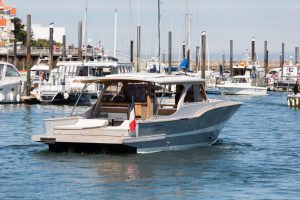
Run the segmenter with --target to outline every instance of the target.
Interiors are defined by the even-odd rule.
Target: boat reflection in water
[[[100,83],[105,86],[97,101],[91,108],[81,115],[64,117],[62,118],[45,119],[46,133],[42,135],[33,135],[32,140],[48,144],[50,151],[114,151],[144,153],[148,153],[169,150],[173,150],[186,149],[201,146],[209,146],[216,142],[220,132],[225,124],[241,105],[241,103],[229,101],[213,99],[208,99],[205,92],[205,81],[196,77],[155,74],[119,74],[93,79],[80,79],[81,82],[87,85],[93,83]],[[158,99],[155,90],[157,85],[166,88],[171,85],[175,85],[176,90],[173,101],[164,102],[162,98]]]

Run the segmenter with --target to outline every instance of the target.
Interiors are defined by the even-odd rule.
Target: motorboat
[[[210,146],[216,142],[222,129],[226,123],[243,103],[223,100],[210,99],[206,96],[205,89],[205,80],[196,77],[171,75],[151,73],[131,73],[127,74],[117,74],[91,79],[81,79],[80,82],[85,84],[85,87],[92,83],[102,83],[104,87],[97,101],[87,111],[80,114],[75,114],[76,106],[69,116],[55,118],[45,119],[46,134],[33,135],[32,140],[36,142],[40,142],[48,145],[50,151],[100,152],[105,151],[129,152],[138,153],[149,153],[168,150],[179,150],[204,146]],[[161,87],[166,88],[170,85],[175,85],[176,91],[172,98],[163,96],[157,98],[156,89]],[[167,101],[162,100],[167,97]]]
[[[275,77],[273,82],[274,88],[279,89],[283,89],[287,91],[291,90],[294,86],[297,79],[300,79],[300,65],[298,64],[294,64],[291,58],[290,61],[290,62],[285,64],[281,67],[277,77]]]
[[[24,80],[15,66],[9,63],[5,62],[0,62],[0,103],[17,103],[21,102],[21,96],[23,92],[25,80]]]
[[[238,76],[234,76],[230,82],[226,82],[223,84],[221,84],[217,85],[217,87],[221,93],[221,94],[230,95],[267,95],[267,87],[262,87],[254,85],[257,83],[251,81],[253,80],[250,78],[252,77],[245,75],[242,75]]]
[[[221,94],[228,95],[267,95],[267,89],[264,76],[264,70],[261,66],[256,63],[253,65],[245,65],[241,62],[240,65],[234,66],[233,69],[233,77],[229,78],[228,79],[228,80],[219,84],[217,84],[217,87],[221,93]]]
[[[33,88],[37,87],[40,82],[41,81],[45,80],[48,81],[49,77],[49,72],[50,74],[49,67],[49,61],[48,57],[40,57],[37,62],[36,64],[31,67],[30,72],[31,83]]]
[[[44,78],[38,85],[37,89],[33,90],[32,93],[37,99],[40,102],[46,104],[52,103],[53,104],[64,104],[69,103],[74,104],[78,100],[83,104],[89,104],[92,97],[97,97],[102,88],[102,85],[97,83],[90,84],[81,95],[79,94],[84,84],[77,80],[83,79],[104,76],[108,74],[123,73],[132,71],[132,64],[128,63],[120,63],[116,61],[108,60],[96,60],[94,61],[61,61],[57,63],[55,69],[52,70],[49,76],[49,80],[47,82]]]
[[[161,63],[155,58],[151,58],[148,62],[147,60],[146,67],[146,71],[150,73],[156,73],[160,71],[160,69],[164,69],[166,68],[166,64],[162,63]]]

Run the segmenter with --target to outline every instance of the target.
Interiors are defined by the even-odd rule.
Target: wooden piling
[[[50,71],[54,68],[53,55],[53,34],[54,32],[53,23],[50,23],[49,26],[49,34],[50,32],[49,37],[49,71]]]
[[[184,41],[182,44],[182,60],[186,58],[186,45]]]
[[[299,60],[299,47],[295,47],[295,65],[298,64]]]
[[[282,49],[281,56],[282,54],[281,61],[281,65],[283,68],[283,66],[285,62],[285,51],[284,53],[285,50],[284,43],[282,43]]]
[[[133,63],[133,46],[134,44],[132,39],[130,42],[130,63]]]
[[[205,70],[206,54],[206,33],[204,30],[201,34],[201,78],[205,79]]]
[[[78,26],[78,60],[81,61],[82,61],[82,21],[79,21]]]
[[[267,41],[264,41],[264,61],[265,75],[267,74],[268,70],[268,52],[267,45]]]
[[[63,35],[62,39],[63,43],[62,45],[63,47],[62,56],[62,60],[65,61],[66,59],[66,35]]]
[[[200,71],[199,70],[199,55],[200,47],[198,46],[196,46],[196,72]]]
[[[254,64],[256,62],[256,58],[255,45],[255,37],[253,37],[252,39],[252,43],[251,47],[252,45],[251,52],[251,64]]]
[[[29,13],[27,16],[27,30],[26,47],[27,50],[26,55],[26,63],[27,77],[26,92],[26,96],[30,96],[31,83],[30,76],[30,71],[32,63],[31,58],[31,16]]]
[[[171,74],[172,56],[172,33],[170,30],[168,33],[168,74]]]

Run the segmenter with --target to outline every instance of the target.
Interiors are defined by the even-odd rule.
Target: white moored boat
[[[231,81],[232,82],[225,82],[225,84],[221,85],[217,85],[218,88],[221,93],[221,94],[230,95],[267,95],[267,87],[263,87],[255,86],[252,82],[250,76],[242,75],[244,76],[234,76]]]
[[[52,70],[49,76],[49,81],[41,81],[36,89],[31,92],[37,99],[41,103],[45,104],[54,103],[52,104],[71,103],[75,103],[79,97],[81,89],[82,89],[84,84],[79,81],[81,79],[93,78],[103,76],[107,74],[111,74],[127,72],[131,72],[132,68],[132,64],[128,63],[120,63],[116,61],[107,59],[108,60],[82,61],[61,61],[57,63],[55,69]],[[100,84],[94,83],[86,87],[84,93],[80,97],[80,102],[84,104],[89,104],[92,97],[97,97],[98,93],[101,91],[102,87]]]
[[[49,151],[97,151],[108,150],[127,151],[141,153],[157,152],[158,151],[183,149],[200,146],[207,146],[211,145],[217,141],[219,134],[225,124],[241,105],[241,103],[236,102],[212,99],[208,99],[205,93],[204,88],[205,81],[201,79],[193,77],[156,74],[118,74],[92,79],[81,80],[81,82],[88,84],[96,82],[105,85],[96,103],[88,110],[84,113],[79,115],[73,115],[73,110],[70,116],[57,118],[45,119],[46,133],[41,135],[36,135],[32,136],[32,141],[41,142],[49,145]],[[161,98],[157,97],[155,89],[165,87],[170,85],[176,85],[176,90],[172,100],[165,101]],[[129,109],[131,104],[132,109]]]
[[[21,94],[23,93],[24,85],[25,81],[18,71],[17,68],[9,63],[5,62],[0,62],[0,103],[17,103],[21,102]]]

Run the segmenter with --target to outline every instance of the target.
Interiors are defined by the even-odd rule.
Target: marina
[[[300,101],[299,24],[296,20],[299,3],[289,0],[285,3],[261,1],[203,0],[110,1],[85,0],[73,2],[57,1],[45,2],[28,0],[24,3],[16,0],[0,0],[0,199],[167,199],[290,199],[299,199],[300,161]]]
[[[79,115],[71,115],[64,118],[61,117],[57,118],[45,119],[46,134],[33,136],[32,140],[38,142],[48,144],[50,151],[71,151],[77,148],[84,152],[84,149],[92,149],[95,151],[103,151],[112,147],[113,149],[123,153],[126,149],[131,152],[142,153],[150,153],[167,150],[177,150],[200,146],[209,146],[213,144],[217,141],[219,134],[224,125],[242,104],[238,102],[211,100],[207,98],[206,93],[204,89],[205,81],[194,77],[182,76],[169,76],[157,74],[128,74],[108,75],[104,78],[80,80],[84,84],[101,83],[104,87],[97,101],[89,110]],[[155,88],[159,86],[164,88],[173,84],[176,89],[173,103],[162,104],[163,96],[158,100]]]
[[[190,199],[200,198],[209,199],[215,198],[222,199],[283,199],[298,199],[299,173],[299,129],[297,120],[290,119],[300,119],[300,112],[286,105],[286,93],[276,93],[272,92],[265,96],[217,96],[211,95],[210,98],[219,98],[228,99],[244,103],[228,122],[220,134],[221,143],[212,146],[180,151],[167,151],[151,154],[128,154],[122,155],[100,154],[50,153],[47,146],[31,141],[31,136],[45,132],[43,118],[68,115],[74,107],[65,105],[60,106],[48,105],[5,104],[0,106],[0,157],[1,183],[0,194],[1,199],[37,199],[46,197],[50,198],[81,199],[88,197],[92,199],[111,199],[117,196],[126,199],[145,197],[151,199],[185,198]],[[83,106],[76,110],[80,113],[89,107]],[[257,119],[253,121],[248,118]]]

